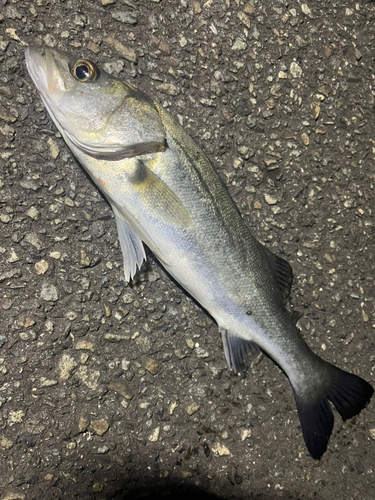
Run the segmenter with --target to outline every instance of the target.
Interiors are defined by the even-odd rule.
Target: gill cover
[[[113,77],[88,60],[75,58],[60,50],[48,48],[39,49],[30,47],[26,50],[26,61],[29,72],[47,108],[63,136],[87,155],[99,158],[116,160],[165,150],[165,132],[158,112],[152,100],[141,91],[128,84]]]

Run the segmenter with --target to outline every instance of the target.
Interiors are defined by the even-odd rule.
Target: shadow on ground
[[[258,491],[250,492],[246,494],[238,492],[238,496],[235,492],[219,495],[209,492],[202,488],[194,486],[189,486],[182,484],[172,484],[163,487],[159,485],[153,488],[147,487],[143,488],[141,487],[115,497],[116,499],[121,500],[133,499],[136,500],[146,499],[159,500],[304,500],[308,497],[297,495],[287,492],[282,492],[274,493]]]

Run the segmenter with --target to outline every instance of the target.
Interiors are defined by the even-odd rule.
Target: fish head
[[[58,49],[47,47],[40,48],[28,47],[25,54],[28,71],[48,111],[65,140],[72,143],[85,154],[98,158],[111,159],[127,158],[156,151],[163,151],[165,147],[165,132],[158,112],[151,99],[131,85],[118,79],[101,69],[93,61],[75,57]]]

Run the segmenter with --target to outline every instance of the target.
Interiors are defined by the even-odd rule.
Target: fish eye
[[[92,82],[96,80],[99,74],[97,67],[90,61],[84,60],[79,60],[75,62],[75,63],[72,69],[72,75],[80,82]]]

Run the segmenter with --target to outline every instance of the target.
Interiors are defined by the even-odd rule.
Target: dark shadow
[[[179,500],[224,500],[224,498],[208,492],[198,487],[192,486],[187,486],[182,484],[168,487],[163,489],[162,487],[156,487],[152,490],[149,488],[134,490],[122,497],[121,500],[131,498],[135,500],[139,499],[166,500],[178,499]]]
[[[156,484],[152,487],[138,488],[131,490],[124,494],[116,495],[113,500],[126,500],[130,499],[135,500],[149,499],[156,500],[308,500],[304,495],[295,495],[289,492],[280,491],[277,493],[259,490],[246,492],[236,492],[234,486],[232,492],[218,496],[217,494],[207,491],[203,488],[192,485],[180,484],[175,483],[164,487]],[[230,489],[228,484],[227,492]],[[318,500],[320,498],[314,497]]]

